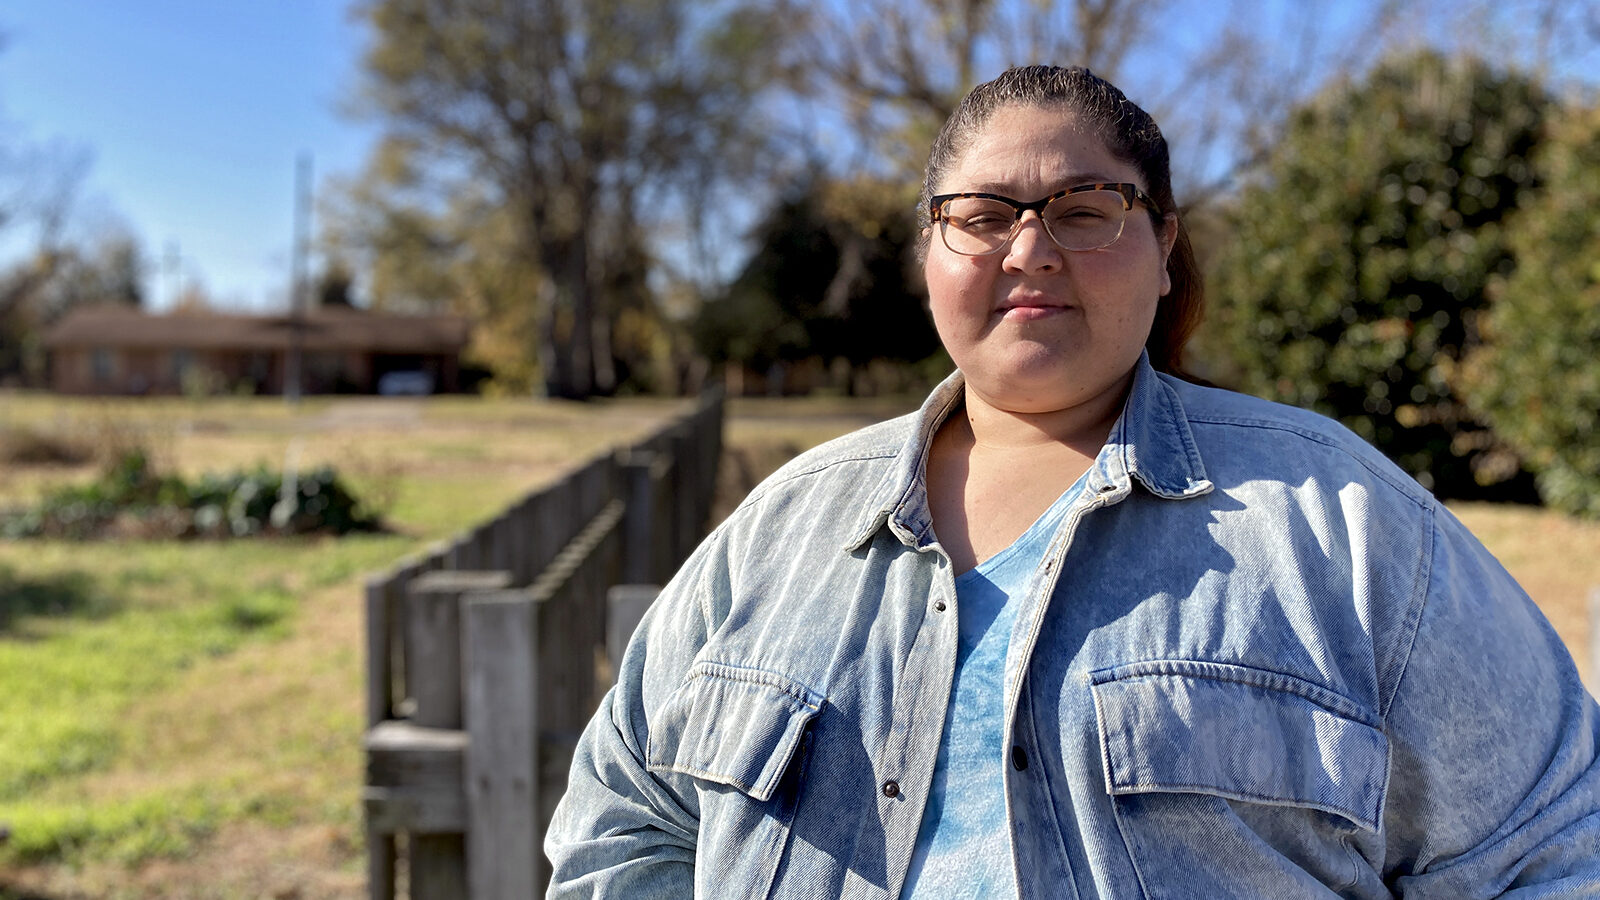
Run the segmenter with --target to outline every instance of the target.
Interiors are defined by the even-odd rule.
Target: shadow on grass
[[[0,883],[0,900],[64,900],[61,898],[10,887],[4,883]]]
[[[39,893],[31,889],[19,887],[6,880],[0,880],[0,900],[66,900],[66,898]],[[0,843],[8,836],[4,825],[0,825]]]
[[[39,578],[19,577],[13,569],[0,565],[0,636],[12,633],[19,618],[38,616],[55,617],[77,617],[102,615],[109,612],[108,601],[95,587],[95,580],[85,572],[71,572]],[[0,894],[0,900],[7,900],[4,894]]]

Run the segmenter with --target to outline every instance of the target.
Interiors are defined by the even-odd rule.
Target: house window
[[[185,375],[193,364],[193,355],[191,350],[183,348],[172,350],[171,358],[172,378],[181,385]]]
[[[113,375],[113,357],[111,351],[105,348],[96,348],[91,351],[91,372],[93,380],[98,383],[104,383],[110,381]]]

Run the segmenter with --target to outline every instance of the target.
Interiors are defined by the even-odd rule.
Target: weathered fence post
[[[397,583],[388,577],[370,579],[366,586],[366,646],[368,662],[367,696],[366,700],[368,729],[393,717],[392,693],[394,681],[393,638],[397,618],[391,587]],[[366,827],[368,851],[368,873],[369,897],[387,900],[395,895],[396,844],[393,831],[380,829],[368,816]]]
[[[668,573],[667,568],[676,565],[674,529],[678,516],[677,505],[683,499],[671,493],[670,488],[678,463],[670,452],[635,449],[619,455],[620,483],[627,506],[622,537],[623,564],[621,571],[621,582],[639,584],[659,583]]]
[[[622,577],[626,582],[643,583],[655,580],[654,523],[656,482],[655,477],[658,454],[647,450],[632,450],[619,455],[620,478],[626,501],[623,535],[623,554]]]
[[[411,720],[418,726],[441,728],[462,728],[461,648],[460,608],[462,596],[468,593],[497,590],[509,587],[511,575],[505,572],[454,571],[444,570],[421,575],[409,585],[406,602],[405,650],[409,677],[408,684],[415,707]]]
[[[414,707],[410,723],[390,722],[368,733],[368,783],[378,790],[369,794],[368,815],[373,827],[408,833],[411,900],[466,896],[466,865],[463,815],[461,810],[462,754],[467,740],[462,730],[461,605],[463,594],[507,588],[511,575],[505,572],[437,571],[417,576],[407,587],[404,614],[406,681]]]
[[[632,635],[646,611],[659,593],[660,588],[652,584],[623,584],[612,586],[607,592],[606,645],[609,683],[614,684],[622,656]]]
[[[539,667],[538,607],[526,592],[513,590],[470,595],[465,601],[466,715],[470,735],[465,770],[467,817],[468,882],[473,900],[504,900],[534,896],[541,888],[542,833],[539,771],[542,757],[536,684]]]
[[[364,742],[367,755],[367,785],[364,797],[369,832],[392,836],[401,832],[408,834],[409,896],[414,900],[465,897],[465,866],[462,835],[466,820],[462,795],[463,758],[467,740],[466,732],[457,729],[423,728],[400,719],[383,723],[369,731]],[[393,896],[392,868],[386,884],[369,884],[369,896],[386,900]]]
[[[671,539],[671,557],[675,565],[687,557],[699,540],[696,521],[696,503],[690,500],[696,486],[696,461],[694,457],[692,422],[684,420],[672,429],[670,442],[674,463],[672,475],[672,506],[674,512]]]
[[[534,574],[534,562],[526,550],[532,544],[534,532],[533,519],[533,495],[524,498],[508,510],[505,516],[507,524],[507,537],[510,543],[510,556],[507,567],[513,572],[513,584],[520,585],[528,584]]]
[[[721,385],[716,385],[709,392],[696,419],[700,433],[696,443],[700,450],[701,478],[696,495],[696,500],[700,505],[699,529],[703,529],[710,525],[710,518],[717,489],[717,479],[722,451],[723,422],[725,415],[726,392]]]

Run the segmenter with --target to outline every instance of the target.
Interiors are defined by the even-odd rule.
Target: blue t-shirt
[[[955,579],[959,638],[952,697],[927,801],[902,898],[907,900],[1016,896],[1005,804],[1004,772],[1007,750],[1004,730],[1005,663],[1019,599],[1042,561],[1048,544],[1081,489],[1081,478],[1010,546]]]

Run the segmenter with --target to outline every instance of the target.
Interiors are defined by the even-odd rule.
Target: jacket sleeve
[[[673,898],[693,896],[699,812],[697,792],[688,780],[646,769],[651,716],[680,683],[710,632],[709,611],[724,606],[707,597],[707,592],[727,592],[726,579],[713,574],[721,568],[710,564],[715,536],[703,545],[655,601],[633,636],[619,666],[617,681],[584,731],[575,750],[566,791],[546,832],[545,850],[553,866],[548,898],[606,897]]]
[[[1439,508],[1432,534],[1431,563],[1410,649],[1386,718],[1392,752],[1383,871],[1392,891],[1404,898],[1600,898],[1600,710],[1580,681],[1572,659],[1553,629],[1517,584],[1455,518]]]

